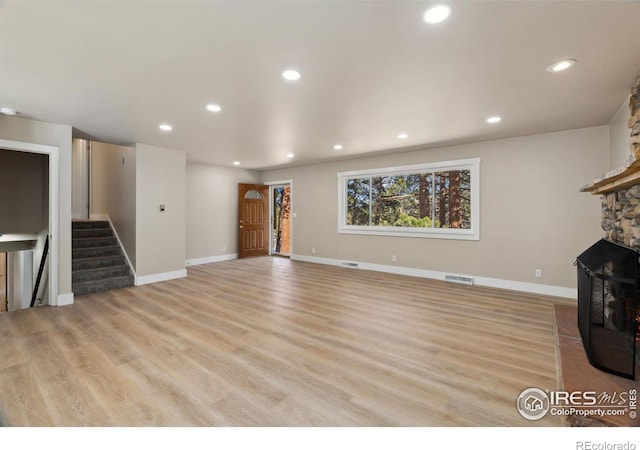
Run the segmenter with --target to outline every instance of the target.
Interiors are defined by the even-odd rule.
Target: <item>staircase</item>
[[[72,226],[72,290],[75,296],[132,286],[134,282],[134,278],[120,246],[108,221],[73,221]]]

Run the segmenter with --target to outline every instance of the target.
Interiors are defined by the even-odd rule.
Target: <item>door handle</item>
[[[242,229],[243,227],[243,225],[240,225],[239,228]]]

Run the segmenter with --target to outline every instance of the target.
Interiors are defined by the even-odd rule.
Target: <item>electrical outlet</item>
[[[312,254],[315,254],[316,253],[316,249],[314,248],[312,248]]]
[[[392,262],[396,262],[397,260],[397,259],[396,255],[392,255],[391,260],[392,258]]]
[[[538,278],[542,278],[542,270],[540,269],[535,269],[535,277]]]

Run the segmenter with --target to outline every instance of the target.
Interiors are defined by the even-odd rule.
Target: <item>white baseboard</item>
[[[535,294],[547,295],[551,296],[567,298],[577,300],[577,288],[571,288],[559,286],[532,283],[498,279],[485,277],[475,277],[475,283],[482,286],[525,292]]]
[[[186,266],[192,266],[212,263],[231,260],[238,259],[238,253],[231,253],[233,254],[228,254],[212,256],[208,257],[197,258],[186,260]]]
[[[181,270],[155,274],[143,276],[135,276],[135,285],[138,286],[154,283],[158,282],[171,280],[186,277],[187,273],[186,268]]]
[[[475,285],[545,295],[575,299],[577,299],[577,289],[558,286],[539,284],[470,275],[457,274],[405,267],[376,264],[353,261],[346,261],[334,259],[303,255],[290,255],[293,260],[344,267],[349,267],[349,264],[356,264],[357,268],[368,270],[433,279],[444,281],[446,275],[454,275],[473,278]]]
[[[64,294],[58,295],[57,304],[57,306],[63,306],[70,305],[74,304],[74,294],[72,293],[66,293],[68,294]]]

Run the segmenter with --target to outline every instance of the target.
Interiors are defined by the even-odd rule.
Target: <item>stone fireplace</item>
[[[636,349],[640,340],[640,301],[637,296],[640,291],[640,280],[637,274],[638,254],[640,248],[640,75],[632,87],[629,104],[630,114],[628,125],[630,132],[630,154],[623,167],[611,171],[580,190],[601,196],[602,204],[602,218],[601,225],[604,232],[603,240],[583,253],[583,259],[591,260],[592,266],[589,270],[578,258],[579,300],[579,307],[578,319],[585,348],[591,362],[598,367],[607,370],[607,366],[600,363],[594,355],[593,345],[600,346],[609,344],[586,342],[593,339],[595,334],[605,339],[607,334],[597,331],[596,325],[603,330],[618,331],[617,335],[626,334],[625,339],[632,348],[631,364],[635,367],[638,363],[639,353]],[[626,247],[631,252],[631,256],[616,258],[615,254],[623,255]],[[589,306],[586,306],[584,297],[587,290],[590,294]],[[591,277],[589,289],[585,289],[585,276]],[[589,251],[597,253],[597,257],[590,256]],[[584,331],[591,327],[596,333]],[[611,369],[615,374],[621,371]],[[623,264],[621,258],[627,260]],[[621,283],[626,278],[627,283]],[[633,274],[629,279],[629,273]]]

